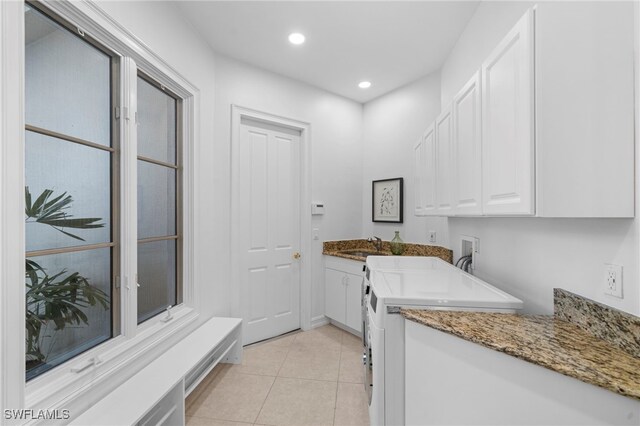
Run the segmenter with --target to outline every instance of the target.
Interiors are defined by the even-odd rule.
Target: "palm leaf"
[[[63,227],[82,229],[88,229],[99,228],[104,227],[104,224],[100,224],[94,223],[103,219],[99,218],[94,218],[58,219],[44,218],[37,221],[55,227]]]
[[[78,272],[68,273],[66,269],[52,275],[48,274],[42,266],[30,259],[26,259],[25,267],[26,309],[25,321],[26,333],[25,339],[27,360],[47,360],[40,348],[40,341],[44,327],[49,321],[55,325],[55,330],[61,330],[70,324],[88,324],[88,318],[85,309],[99,304],[104,310],[109,310],[110,300],[108,295],[93,285]],[[33,201],[29,188],[25,186],[25,218],[47,225],[72,238],[83,241],[84,239],[65,230],[65,228],[80,229],[90,229],[101,228],[105,226],[101,218],[76,218],[67,213],[74,199],[65,192],[54,197],[54,190],[46,189]]]
[[[25,214],[28,219],[35,219],[35,222],[45,224],[70,237],[82,241],[86,241],[79,236],[64,230],[64,228],[81,229],[93,229],[105,227],[105,223],[98,223],[103,219],[99,218],[75,218],[66,212],[71,206],[73,198],[65,192],[51,199],[54,190],[48,189],[44,190],[32,205],[32,198],[29,187],[25,187]]]

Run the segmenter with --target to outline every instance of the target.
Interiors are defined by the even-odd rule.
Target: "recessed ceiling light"
[[[363,81],[358,84],[358,86],[362,89],[366,89],[370,87],[371,86],[371,82],[367,81]]]
[[[305,41],[305,37],[303,34],[299,33],[291,33],[288,38],[291,43],[295,45],[299,45],[304,43]]]

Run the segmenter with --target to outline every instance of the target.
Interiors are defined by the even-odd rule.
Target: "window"
[[[79,373],[58,366],[75,358],[76,371],[96,354],[101,361],[117,359],[116,365],[127,366],[127,356],[157,346],[162,338],[183,329],[198,314],[186,304],[193,302],[193,283],[189,281],[191,260],[184,252],[190,242],[191,228],[183,225],[183,208],[190,215],[191,184],[184,185],[192,140],[194,88],[153,55],[122,35],[98,39],[55,14],[57,2],[45,4],[33,1],[25,4],[25,212],[26,372],[29,385],[38,390],[41,383],[54,383],[66,374],[79,374],[73,389],[64,381],[65,393],[86,385]],[[160,316],[170,305],[177,319],[166,325]],[[91,368],[96,379],[101,367]],[[103,374],[114,373],[105,366]]]
[[[167,308],[180,302],[179,281],[180,257],[175,254],[180,252],[179,206],[176,188],[180,188],[179,179],[179,161],[177,136],[179,103],[176,97],[141,73],[137,78],[138,108],[138,246],[138,324],[158,314]]]
[[[117,141],[114,136],[111,109],[114,98],[115,75],[111,72],[115,60],[107,51],[75,34],[34,8],[25,6],[25,119],[26,125],[25,146],[26,296],[26,376],[30,379],[107,340],[118,333],[118,312],[114,309],[117,292],[113,285],[118,274],[117,249],[118,227],[114,211],[118,190],[114,180],[118,173],[116,157]]]

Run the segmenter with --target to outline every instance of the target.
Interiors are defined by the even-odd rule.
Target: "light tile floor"
[[[330,324],[310,331],[295,333],[244,348],[242,365],[219,364],[192,393],[186,400],[187,426],[270,425],[282,426],[291,425],[340,425],[350,426],[369,425],[368,409],[363,383],[363,376],[361,339]]]

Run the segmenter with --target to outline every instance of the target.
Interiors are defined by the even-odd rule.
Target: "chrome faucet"
[[[382,242],[381,238],[377,237],[378,236],[375,236],[368,238],[367,241],[374,244],[377,252],[382,250]]]

